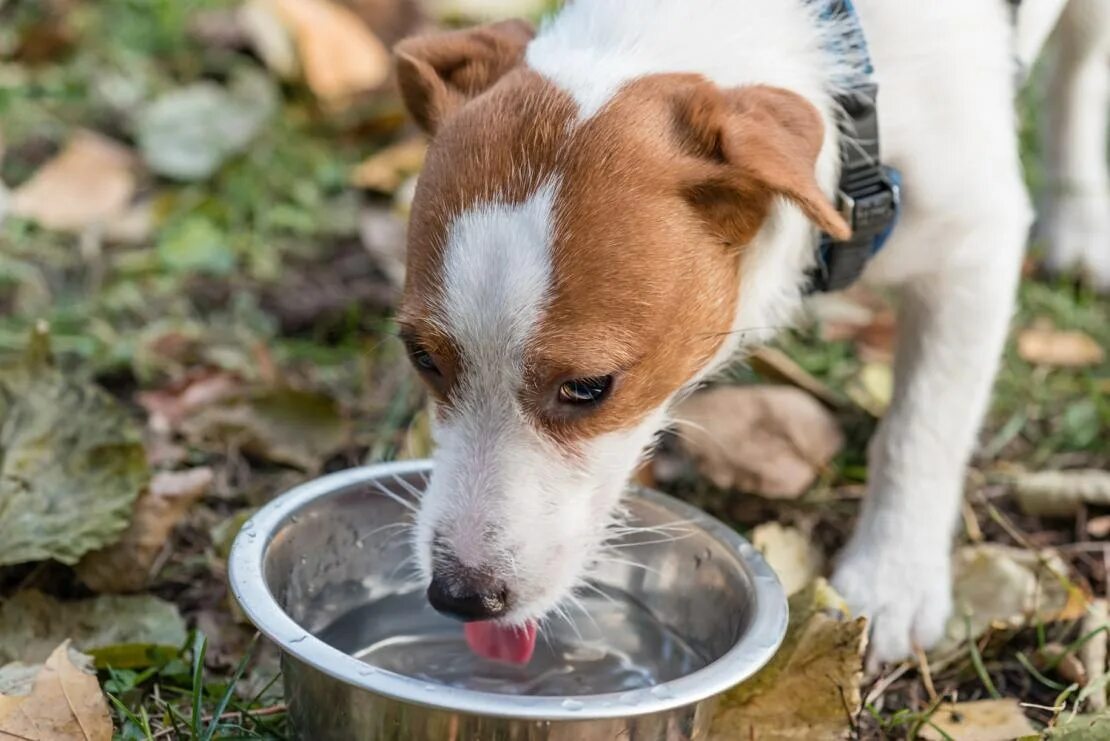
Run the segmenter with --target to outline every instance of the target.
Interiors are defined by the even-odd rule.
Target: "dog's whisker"
[[[414,514],[418,511],[416,505],[406,499],[396,492],[386,486],[379,481],[376,480],[371,482],[372,485],[377,492],[387,497],[408,510]]]
[[[404,491],[412,496],[414,501],[419,502],[423,496],[423,492],[415,487],[407,481],[396,475],[395,474],[392,478]]]

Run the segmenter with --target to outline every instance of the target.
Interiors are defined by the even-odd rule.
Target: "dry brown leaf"
[[[1093,538],[1100,539],[1107,538],[1110,534],[1110,514],[1090,518],[1087,522],[1086,529],[1088,535]]]
[[[107,701],[101,691],[95,675],[72,663],[68,649],[68,639],[53,651],[35,680],[30,695],[13,697],[0,695],[0,737],[36,741],[110,741],[114,733]]]
[[[242,388],[242,382],[231,374],[219,372],[205,372],[188,379],[174,387],[163,390],[140,392],[137,396],[137,401],[149,414],[148,423],[152,430],[158,433],[167,433],[177,430],[180,425],[189,415],[217,402],[228,399],[238,394]]]
[[[678,405],[675,416],[682,446],[694,459],[701,473],[721,489],[739,489],[774,498],[793,498],[802,495],[843,445],[843,436],[835,419],[823,406],[807,393],[788,386],[720,386],[695,394]]]
[[[748,361],[753,370],[761,376],[770,380],[789,384],[808,392],[824,403],[834,408],[840,407],[843,401],[838,394],[825,384],[818,380],[782,351],[771,347],[761,347],[754,350],[748,357]]]
[[[350,181],[355,186],[385,193],[393,193],[407,178],[420,170],[423,165],[427,150],[427,141],[422,137],[413,137],[391,145],[369,157],[357,166],[351,174]]]
[[[93,590],[100,592],[134,592],[143,589],[149,583],[151,568],[174,528],[193,504],[206,493],[214,477],[211,468],[203,467],[177,472],[163,472],[154,476],[148,488],[136,502],[131,523],[118,542],[106,548],[87,554],[76,566],[78,578]]]
[[[130,150],[114,141],[96,133],[82,130],[76,133],[61,153],[41,167],[28,181],[12,193],[10,207],[12,214],[33,220],[48,229],[78,231],[108,222],[123,213],[135,192],[136,182],[133,170],[134,158]]]
[[[380,87],[388,79],[391,69],[391,57],[385,46],[351,9],[327,0],[264,0],[264,6],[279,18],[294,38],[306,83],[316,96],[328,103],[341,103],[353,95]]]
[[[882,363],[865,363],[860,369],[855,379],[846,389],[848,396],[862,409],[874,416],[881,417],[889,406],[893,396],[894,388],[894,379],[892,366]]]
[[[761,553],[779,578],[787,595],[793,595],[810,583],[822,573],[824,566],[824,555],[811,539],[795,528],[784,526],[776,522],[769,522],[758,526],[752,531],[751,542]]]
[[[1018,629],[1036,621],[1047,622],[1078,619],[1085,614],[1088,599],[1081,589],[1067,580],[1067,567],[1060,557],[1050,551],[1036,552],[990,543],[983,543],[959,548],[954,558],[954,612],[948,626],[941,650],[963,644],[969,637],[976,638],[989,628],[1004,630]]]
[[[1037,649],[1033,656],[1033,664],[1043,672],[1053,671],[1068,684],[1074,683],[1080,686],[1085,686],[1088,682],[1088,673],[1082,662],[1075,653],[1069,652],[1068,648],[1057,642],[1049,642]]]
[[[1027,736],[1038,736],[1037,732],[1023,712],[1017,699],[1008,698],[956,703],[943,703],[930,717],[931,725],[927,724],[920,731],[919,738],[934,741],[951,738],[961,741],[1009,741]]]
[[[852,720],[861,709],[862,658],[866,645],[866,619],[851,619],[842,599],[822,580],[818,580],[790,599],[789,625],[784,643],[770,663],[752,678],[721,696],[710,731],[710,741],[735,741],[740,740],[777,741],[846,738],[850,733]]]
[[[1110,471],[1087,469],[1086,470],[1048,471],[1016,474],[1013,479],[1015,495],[1023,511],[1028,514],[1042,516],[1073,516],[1083,504],[1110,505]]]
[[[1021,331],[1017,339],[1018,354],[1025,360],[1034,364],[1061,367],[1085,367],[1101,363],[1105,356],[1103,348],[1092,338],[1083,332],[1058,330],[1048,325],[1039,324]]]

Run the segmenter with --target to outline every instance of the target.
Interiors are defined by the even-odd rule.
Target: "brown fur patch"
[[[553,175],[561,181],[553,216],[554,297],[527,352],[522,403],[539,427],[566,444],[635,425],[695,376],[722,346],[735,316],[744,247],[760,229],[776,197],[788,197],[825,229],[838,230],[843,224],[814,181],[813,171],[823,135],[820,118],[810,104],[789,92],[757,87],[723,91],[695,75],[655,75],[629,83],[594,117],[576,126],[574,101],[530,70],[517,68],[446,120],[434,142],[414,200],[409,246],[409,269],[401,320],[425,346],[450,346],[450,338],[436,336],[434,313],[441,288],[443,255],[450,222],[466,209],[492,201],[522,203]],[[595,408],[567,407],[554,402],[559,384],[568,379],[613,374],[618,378],[608,398]],[[465,348],[442,352],[450,379],[463,371]],[[439,394],[449,401],[450,383]]]

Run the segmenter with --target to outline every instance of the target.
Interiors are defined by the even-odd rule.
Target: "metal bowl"
[[[635,489],[624,500],[635,525],[665,528],[678,521],[685,532],[677,538],[642,532],[626,535],[621,562],[606,563],[591,579],[595,590],[620,595],[626,618],[591,625],[588,616],[563,626],[554,618],[544,632],[593,631],[582,639],[665,655],[648,687],[617,683],[583,695],[563,686],[559,693],[520,694],[512,685],[497,692],[442,684],[422,673],[419,665],[395,671],[372,665],[379,647],[390,647],[389,634],[420,624],[461,636],[460,626],[434,613],[423,598],[424,588],[411,567],[411,543],[400,524],[410,519],[410,497],[425,485],[431,464],[420,461],[362,467],[332,474],[295,488],[262,508],[239,532],[229,557],[231,590],[249,619],[282,650],[283,679],[291,726],[299,738],[490,741],[559,741],[699,739],[707,734],[715,696],[751,676],[773,656],[785,633],[787,609],[782,586],[756,550],[730,528],[689,505],[654,491]],[[671,649],[636,637],[637,616],[647,616],[688,650],[687,660],[676,661]],[[419,641],[389,650],[392,660],[428,655],[428,644]],[[392,609],[377,619],[373,607],[398,599],[412,615]]]

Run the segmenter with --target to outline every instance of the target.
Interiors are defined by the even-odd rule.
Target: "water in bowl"
[[[503,694],[542,696],[570,696],[603,693],[625,693],[631,703],[639,697],[638,691],[693,672],[709,663],[675,633],[625,593],[607,588],[604,593],[580,597],[580,606],[567,610],[567,618],[553,617],[542,627],[533,658],[525,667],[487,661],[473,654],[466,645],[461,624],[436,614],[427,603],[423,592],[396,594],[365,604],[339,617],[318,635],[322,640],[372,666],[436,684]]]

